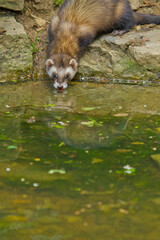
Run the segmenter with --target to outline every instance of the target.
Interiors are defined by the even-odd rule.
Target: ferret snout
[[[68,85],[66,82],[60,83],[56,81],[55,82],[54,84],[53,84],[56,89],[61,89],[59,90],[66,89]]]
[[[58,89],[63,89],[63,84],[60,84],[58,85],[57,86]]]

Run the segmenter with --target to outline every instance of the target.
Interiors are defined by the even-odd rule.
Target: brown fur
[[[91,36],[91,39],[95,37],[97,33],[104,31],[108,31],[114,28],[114,24],[115,26],[117,20],[123,15],[125,6],[126,0],[113,1],[113,0],[72,0],[68,1],[65,1],[58,13],[56,17],[56,21],[51,22],[50,31],[54,32],[54,43],[51,49],[50,54],[51,55],[55,53],[64,53],[68,54],[76,59],[80,52],[78,39],[87,36]]]

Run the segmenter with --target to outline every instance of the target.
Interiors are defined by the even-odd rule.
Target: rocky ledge
[[[114,37],[110,35],[105,35],[93,43],[89,48],[87,54],[81,59],[80,64],[79,72],[82,76],[84,72],[86,76],[86,74],[89,76],[93,75],[97,76],[113,78],[129,79],[142,80],[154,80],[159,77],[160,65],[160,29],[151,29],[136,31],[137,30],[132,30],[122,36],[118,36]]]

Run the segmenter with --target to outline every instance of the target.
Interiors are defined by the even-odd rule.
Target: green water
[[[56,93],[48,83],[42,82],[0,86],[0,216],[0,240],[59,240],[63,239],[82,240],[159,240],[160,232],[160,111],[160,89],[134,86],[104,85],[81,83],[71,85],[65,93]]]

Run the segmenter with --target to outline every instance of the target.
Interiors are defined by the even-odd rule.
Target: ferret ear
[[[71,59],[69,63],[75,71],[75,68],[76,70],[78,66],[78,62],[74,59]]]
[[[49,59],[46,61],[46,68],[49,69],[54,65],[54,64],[53,60]]]

